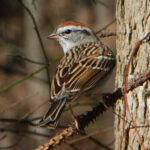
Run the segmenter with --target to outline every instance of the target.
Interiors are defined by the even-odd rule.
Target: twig
[[[24,98],[22,98],[19,100],[15,102],[0,110],[0,113],[8,112],[9,111],[18,105],[22,103],[22,102],[28,100],[26,99],[34,98],[32,97],[36,95],[37,97],[38,93],[37,91],[36,93],[31,95]]]
[[[102,38],[103,38],[111,36],[116,36],[116,33],[114,32],[112,32],[108,30],[101,32],[101,34],[97,37]]]
[[[97,117],[105,111],[107,110],[107,107],[112,107],[116,102],[118,100],[124,95],[124,87],[117,89],[116,91],[111,94],[106,94],[103,96],[102,103],[100,100],[99,104],[90,111],[83,115],[78,116],[79,121],[80,129],[83,129],[96,119]],[[59,144],[60,144],[70,137],[71,136],[78,133],[78,132],[73,123],[73,125],[65,129],[60,133],[56,136],[55,136],[47,141],[45,144],[38,147],[34,150],[49,150],[53,148]],[[136,78],[130,82],[128,88],[127,92],[131,91],[141,85],[146,81],[150,79],[150,67],[147,71],[139,75],[140,76]],[[143,78],[140,78],[141,77]]]
[[[16,118],[0,118],[0,122],[12,122],[17,123],[15,122],[21,123],[28,124],[32,126],[36,126],[36,124],[32,122],[38,119],[40,118],[38,117],[39,118],[35,118],[31,120],[24,119],[20,120]]]
[[[35,64],[41,65],[45,65],[45,63],[34,61],[30,59],[20,55],[8,55],[16,58],[22,59],[28,62]]]
[[[97,131],[87,134],[88,135],[82,134],[82,137],[76,139],[68,142],[66,143],[70,144],[68,145],[73,144],[80,141],[88,138],[89,139],[99,146],[102,147],[107,150],[113,150],[107,146],[108,145],[103,144],[93,137],[91,137],[98,134],[101,135],[108,131],[112,130],[114,128],[109,128],[102,130],[98,129]]]
[[[115,19],[112,20],[112,21],[102,28],[95,33],[98,34],[102,32],[102,31],[106,29],[117,20]]]
[[[20,120],[24,119],[22,120],[24,120],[28,118],[30,117],[28,116],[30,116],[37,111],[43,106],[47,104],[48,102],[49,101],[44,101],[44,102],[40,104],[36,107],[35,108],[31,108],[31,110],[30,110],[22,116]],[[41,116],[41,118],[42,118],[42,117]]]
[[[24,81],[30,78],[36,74],[42,71],[46,68],[46,65],[37,70],[24,76],[24,77],[18,80],[13,82],[1,89],[0,90],[0,94],[7,91],[9,89]]]
[[[0,63],[0,70],[4,71],[5,73],[10,75],[11,74],[17,74],[23,76],[27,75],[27,73],[19,69],[17,69],[14,67],[9,66],[5,65],[1,65]],[[35,76],[31,78],[33,79],[32,80],[44,83],[45,84],[47,84],[47,81],[44,79],[39,78]]]
[[[36,21],[31,11],[22,1],[23,0],[18,0],[19,2],[27,12],[31,18],[34,25],[34,28],[37,34],[37,36],[39,40],[41,48],[43,54],[45,59],[46,65],[47,78],[49,86],[49,90],[50,92],[50,88],[51,82],[50,84],[50,79],[49,68],[48,70],[49,63],[47,55],[42,41],[38,27],[36,23]]]
[[[0,149],[2,150],[6,149],[10,149],[17,146],[20,141],[18,142],[17,140],[17,142],[9,146],[2,147],[1,145]]]
[[[82,148],[79,148],[73,144],[69,144],[70,147],[74,150],[82,150]]]
[[[5,131],[14,133],[18,134],[19,133],[32,134],[30,135],[40,136],[48,138],[50,138],[50,135],[49,134],[45,134],[33,131],[25,130],[19,129],[18,131],[18,129],[4,128],[0,128],[0,132],[4,132]]]
[[[90,139],[95,143],[101,147],[107,150],[114,150],[110,148],[106,145],[100,142],[96,139],[92,137],[89,137],[89,139]]]
[[[109,107],[114,105],[114,104],[117,100],[123,96],[123,88],[119,88],[121,89],[117,89],[114,93],[110,94],[105,94],[103,98],[103,103],[99,102],[99,105],[95,107],[94,107],[92,111],[90,111],[85,115],[78,116],[80,124],[80,127],[85,128],[90,122],[94,121],[97,116],[102,113],[106,110],[105,106]],[[61,132],[58,136],[56,136],[48,141],[45,145],[41,147],[39,147],[39,150],[46,150],[46,148],[45,146],[47,146],[47,150],[51,148],[51,147],[55,147],[56,145],[61,143],[62,142],[66,139],[75,134],[78,133],[77,129],[76,129],[73,124],[72,126],[67,128]],[[141,85],[146,81],[150,79],[150,67],[147,71],[141,74],[135,79],[130,82],[128,88],[127,92],[131,91],[135,88]],[[6,119],[1,118],[0,121],[6,122],[7,121],[26,123],[31,125],[36,126],[32,121],[39,119],[39,117],[37,118],[33,118],[29,120],[25,120],[9,119],[4,118]],[[87,118],[89,118],[90,117],[89,121]],[[94,115],[91,115],[92,114]]]
[[[5,149],[10,149],[15,147],[21,142],[22,138],[19,138],[16,143],[13,144],[8,146],[4,146],[2,147],[1,145],[0,149],[4,150]]]
[[[112,126],[111,128],[107,128],[103,129],[104,130],[99,129],[94,132],[88,133],[87,135],[85,134],[80,134],[83,135],[79,138],[72,140],[66,143],[71,144],[73,144],[82,140],[84,140],[90,137],[97,135],[102,135],[104,133],[108,132],[113,129]]]
[[[44,70],[47,66],[48,65],[44,65],[44,66],[37,70],[24,76],[24,77],[9,84],[1,89],[0,90],[0,94],[7,91],[9,89],[15,86],[20,83],[21,83],[26,80],[32,77],[38,73]],[[57,61],[59,61],[57,60],[61,58],[58,58],[54,60],[49,63],[49,65],[56,62]]]
[[[73,126],[75,125],[71,126],[65,129],[59,134],[49,140],[43,145],[42,145],[35,149],[36,150],[49,150],[53,148],[57,145],[63,142],[64,141],[69,137],[74,135],[74,134],[78,133],[77,129]]]
[[[0,141],[4,140],[7,136],[6,134],[4,135],[1,137],[0,136]]]

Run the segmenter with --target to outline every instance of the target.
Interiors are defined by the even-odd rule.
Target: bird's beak
[[[50,34],[47,38],[48,39],[52,39],[56,40],[60,37],[58,36],[60,35],[54,33]]]

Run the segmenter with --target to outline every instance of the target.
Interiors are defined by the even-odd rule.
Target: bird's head
[[[49,39],[53,39],[57,40],[63,49],[64,53],[66,53],[66,52],[74,47],[84,43],[89,42],[97,41],[98,39],[94,32],[92,30],[81,23],[74,21],[66,21],[61,24],[55,29],[53,33],[48,36]]]

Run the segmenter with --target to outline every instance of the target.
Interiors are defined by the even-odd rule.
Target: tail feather
[[[66,99],[62,99],[64,100],[58,100],[53,102],[50,107],[48,111],[44,116],[42,120],[40,121],[39,126],[47,126],[51,128],[56,128],[57,123],[60,116],[62,112],[65,107],[66,103]]]

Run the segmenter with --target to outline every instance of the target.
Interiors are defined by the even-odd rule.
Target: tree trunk
[[[120,115],[115,115],[115,150],[130,150],[130,149],[134,150],[138,150],[143,149],[150,150],[150,97],[147,93],[148,89],[150,90],[150,81],[147,81],[141,86],[132,91],[127,94],[127,105],[125,111],[124,102],[124,98],[118,101],[116,105],[115,112]],[[117,52],[116,57],[117,61],[116,82],[116,87],[122,87],[124,78],[125,77],[124,72],[125,66],[128,63],[131,52],[135,46],[136,42],[142,39],[150,30],[150,0],[118,0],[116,8],[117,28],[117,39],[116,46]],[[138,73],[142,73],[147,70],[150,66],[150,42],[140,44],[140,47],[135,57],[134,56],[130,64],[128,80],[129,81],[138,75]],[[136,125],[136,129],[133,123],[133,120]],[[144,145],[142,147],[142,140]],[[124,114],[126,110],[126,115]]]

